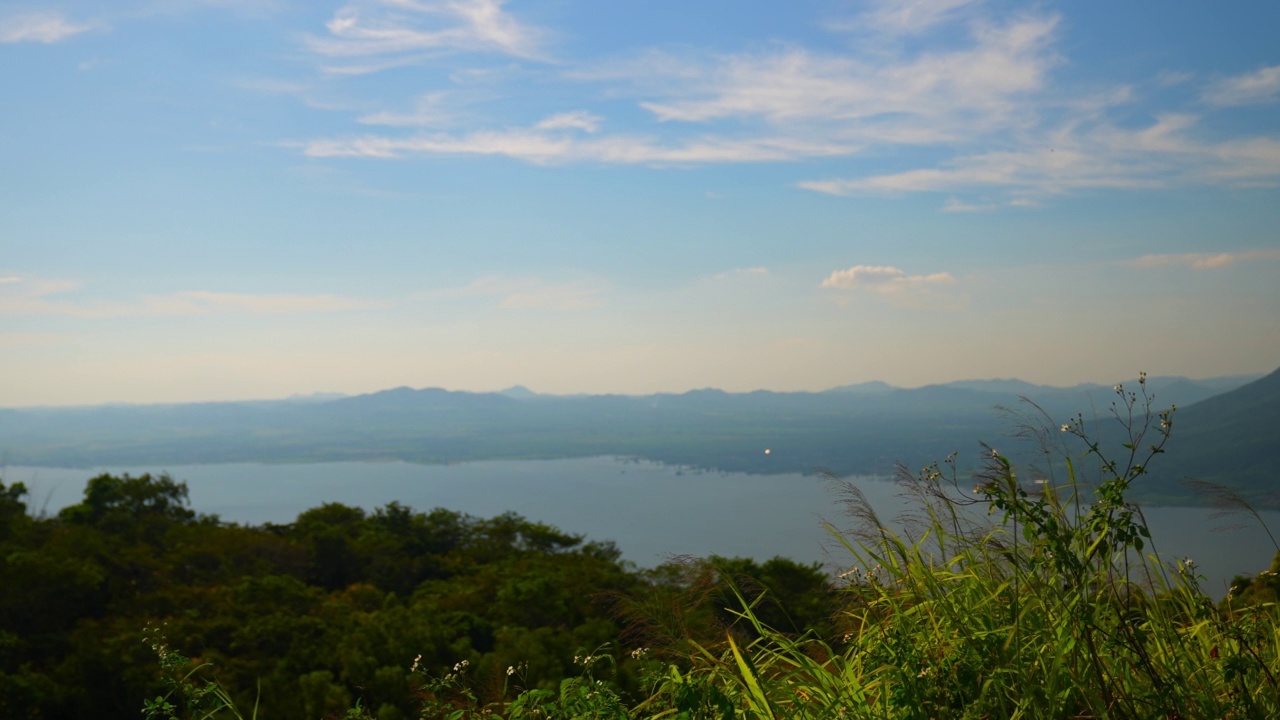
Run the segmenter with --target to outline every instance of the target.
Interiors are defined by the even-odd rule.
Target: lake
[[[821,524],[824,519],[843,529],[854,523],[843,515],[829,481],[819,477],[708,472],[619,458],[598,457],[581,459],[476,462],[451,465],[419,465],[404,463],[224,464],[188,466],[78,469],[9,467],[2,473],[5,483],[24,482],[31,491],[28,502],[33,511],[52,513],[81,499],[86,479],[101,472],[140,474],[166,472],[188,484],[193,508],[229,521],[249,524],[290,522],[302,511],[327,501],[372,509],[395,500],[420,511],[440,507],[486,517],[509,511],[597,540],[614,540],[629,561],[651,567],[674,555],[725,555],[765,559],[776,555],[846,567],[850,561]],[[1231,576],[1254,573],[1267,568],[1275,551],[1265,532],[1252,520],[1231,530],[1222,525],[1245,523],[1241,518],[1215,519],[1207,508],[1144,507],[1156,547],[1167,557],[1193,557],[1213,596],[1221,597]],[[894,518],[906,508],[896,485],[882,478],[850,478],[885,519]],[[1263,518],[1274,531],[1280,531],[1280,512],[1264,512]]]

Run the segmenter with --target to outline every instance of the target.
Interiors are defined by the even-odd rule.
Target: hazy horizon
[[[0,405],[0,409],[66,408],[112,406],[174,405],[212,403],[230,403],[322,400],[328,397],[339,398],[372,394],[403,388],[481,394],[500,394],[507,391],[521,389],[541,396],[562,397],[613,395],[631,397],[666,394],[675,395],[698,391],[713,390],[736,394],[759,392],[790,393],[822,393],[860,385],[881,383],[895,390],[914,390],[934,386],[973,382],[1027,382],[1038,387],[1063,390],[1092,385],[1105,388],[1117,383],[1130,383],[1138,380],[1136,372],[1129,377],[1085,380],[1067,385],[1036,383],[1015,377],[965,377],[914,385],[897,385],[874,379],[821,387],[771,388],[751,388],[731,389],[714,386],[691,387],[676,389],[663,389],[634,393],[546,392],[518,383],[496,388],[458,388],[429,385],[414,386],[402,385],[350,392],[319,390],[280,396],[264,396],[202,399],[198,398],[146,402],[123,399],[83,403],[52,403],[25,405]],[[1277,369],[1273,368],[1266,371],[1195,377],[1167,375],[1151,376],[1152,379],[1167,378],[1181,378],[1193,381],[1226,380],[1261,377]]]
[[[549,394],[822,389],[874,380],[908,388],[969,378],[1009,378],[1059,387],[1149,374],[1206,377],[1268,373],[1280,362],[1280,136],[1280,4],[1262,1],[1220,4],[899,0],[610,4],[516,0],[177,0],[65,1],[0,7],[0,298],[0,407],[244,400],[333,392],[357,394],[401,386],[493,391],[519,384]]]

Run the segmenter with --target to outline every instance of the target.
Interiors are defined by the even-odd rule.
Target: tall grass
[[[1118,386],[1113,418],[1126,435],[1114,457],[1086,432],[1082,418],[1056,428],[1031,425],[1062,474],[1047,472],[1026,484],[1006,457],[992,449],[972,491],[960,489],[953,458],[902,481],[918,502],[919,522],[901,533],[882,522],[854,487],[848,490],[850,511],[863,523],[862,533],[840,540],[855,562],[847,572],[846,634],[835,642],[813,637],[792,638],[756,624],[759,639],[741,648],[730,638],[727,650],[708,654],[698,671],[716,678],[751,716],[773,718],[1280,718],[1280,626],[1271,607],[1217,608],[1201,588],[1192,559],[1170,561],[1155,555],[1141,510],[1124,498],[1163,449],[1172,429],[1173,410],[1153,414],[1143,377],[1137,393]],[[1079,465],[1097,471],[1100,482],[1084,483]],[[1071,441],[1083,448],[1083,462],[1072,456]],[[746,602],[740,616],[755,621]]]
[[[1080,417],[1060,427],[1041,415],[1024,428],[1046,448],[1046,468],[1025,479],[1006,456],[991,448],[974,483],[961,481],[954,457],[899,480],[915,500],[916,518],[902,530],[882,521],[854,486],[846,487],[846,506],[862,527],[854,534],[833,533],[849,556],[837,637],[793,636],[766,626],[754,610],[761,598],[736,594],[737,625],[727,629],[722,641],[685,644],[687,657],[651,660],[647,698],[627,706],[589,657],[581,677],[565,680],[559,692],[530,689],[498,702],[480,703],[454,673],[424,681],[421,717],[584,718],[878,718],[898,720],[961,718],[1280,718],[1280,626],[1273,605],[1237,606],[1230,596],[1219,608],[1201,588],[1193,559],[1167,559],[1156,554],[1140,509],[1125,498],[1170,440],[1174,410],[1154,414],[1143,377],[1136,393],[1117,386],[1112,420],[1124,436],[1113,451],[1104,448]],[[348,717],[367,717],[357,708]]]

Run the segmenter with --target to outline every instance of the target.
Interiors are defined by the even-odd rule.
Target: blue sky
[[[363,392],[401,385],[493,390],[519,383],[544,392],[816,389],[874,379],[909,386],[964,378],[1013,376],[1050,384],[1116,380],[1145,372],[1202,376],[1268,371],[1280,364],[1280,19],[1276,2],[1007,3],[996,0],[741,1],[473,0],[120,0],[116,2],[0,3],[0,406],[257,398],[323,391]]]

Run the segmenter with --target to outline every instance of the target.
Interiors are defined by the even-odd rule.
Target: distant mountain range
[[[892,474],[899,463],[914,468],[958,450],[976,456],[979,442],[1015,445],[1010,417],[1020,412],[1049,423],[1080,415],[1106,428],[1114,393],[1111,385],[1039,386],[1019,380],[968,380],[904,390],[877,381],[816,392],[726,392],[714,389],[647,395],[546,395],[518,386],[491,394],[402,387],[358,396],[313,395],[273,401],[0,409],[0,459],[4,464],[79,467],[149,467],[222,462],[307,462],[393,459],[428,463],[618,455],[719,470],[772,473],[829,471],[836,474]],[[1153,499],[1186,501],[1172,471],[1231,483],[1251,498],[1280,507],[1270,474],[1280,447],[1280,375],[1196,379],[1152,376],[1146,385],[1160,408],[1178,404],[1174,437]]]

